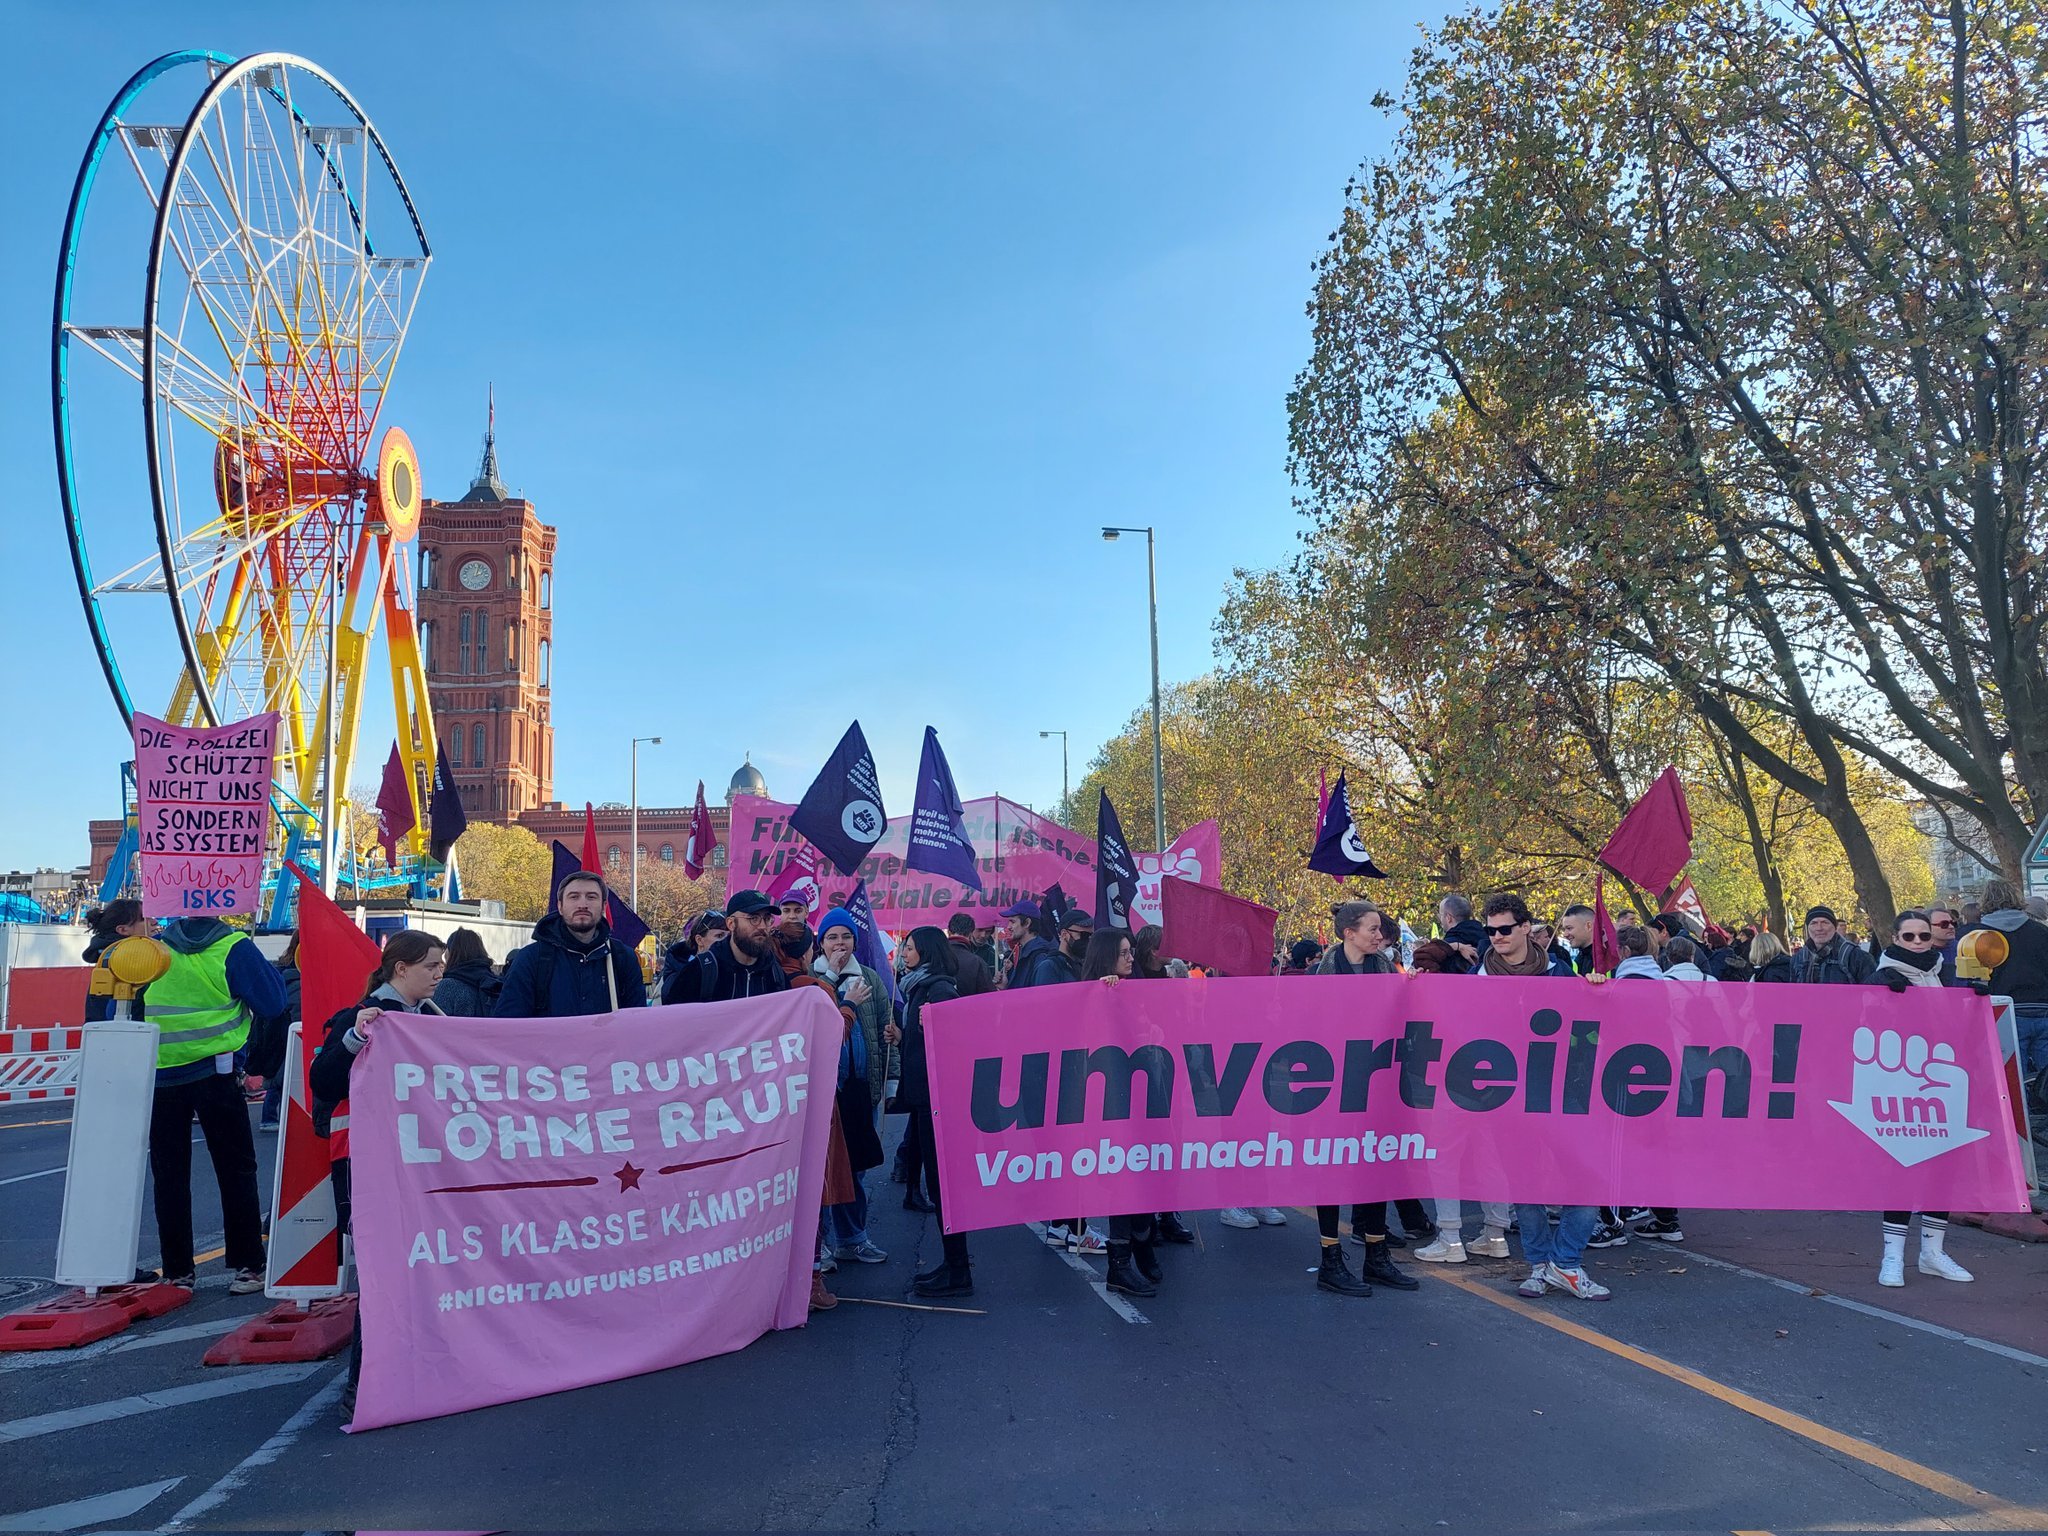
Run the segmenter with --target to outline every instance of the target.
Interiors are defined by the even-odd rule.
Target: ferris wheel
[[[401,755],[411,778],[417,855],[436,748],[405,549],[417,533],[421,508],[420,468],[408,438],[379,422],[431,254],[420,219],[384,141],[348,91],[316,63],[278,52],[241,58],[188,50],[164,55],[137,72],[113,98],[88,144],[70,200],[56,280],[52,350],[53,417],[60,498],[79,594],[98,659],[125,724],[135,712],[129,676],[154,677],[173,723],[209,725],[275,709],[281,716],[274,807],[301,856],[347,783],[378,627],[382,624]]]

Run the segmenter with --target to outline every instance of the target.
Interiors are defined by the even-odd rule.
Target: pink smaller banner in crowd
[[[739,1002],[629,1010],[585,1019],[461,1019],[385,1014],[352,1072],[353,1225],[360,1278],[363,1361],[353,1431],[442,1415],[667,1368],[741,1348],[765,1332],[806,1322],[842,1023],[822,990],[804,989]]]
[[[1808,1210],[2025,1210],[2026,1191],[1990,1003],[1967,990],[1747,986],[1709,982],[1597,983],[1574,978],[1312,976],[1049,986],[945,1002],[923,1014],[945,1224],[954,1231],[1070,1215],[1438,1197],[1535,1203]]]
[[[956,912],[967,911],[979,926],[999,927],[1001,910],[1021,900],[1037,900],[1054,882],[1083,902],[1093,898],[1097,842],[1000,796],[965,801],[962,818],[982,876],[981,892],[941,876],[904,867],[912,817],[895,817],[855,877],[840,877],[827,865],[815,875],[827,906],[850,893],[857,879],[866,879],[879,926],[898,935],[926,922],[941,926]],[[727,894],[754,887],[774,896],[792,861],[807,857],[808,844],[787,824],[792,805],[742,794],[731,802]],[[1215,884],[1222,864],[1218,823],[1210,819],[1186,830],[1164,854],[1138,853],[1139,887],[1131,909],[1134,926],[1161,922],[1161,882],[1166,876]]]
[[[150,917],[215,916],[258,910],[268,829],[278,713],[270,712],[239,722],[206,729],[178,726],[137,712],[133,720],[138,796],[138,847],[141,893],[145,914]]]

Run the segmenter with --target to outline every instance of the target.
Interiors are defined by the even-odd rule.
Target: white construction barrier
[[[116,1019],[84,1026],[54,1278],[61,1284],[90,1287],[130,1284],[136,1272],[157,1061],[158,1026],[142,1020]]]
[[[0,1030],[0,1103],[72,1097],[76,1094],[83,1027],[28,1030]]]

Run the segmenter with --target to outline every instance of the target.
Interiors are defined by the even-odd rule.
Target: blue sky
[[[1102,543],[1102,523],[1158,526],[1163,673],[1170,684],[1209,667],[1212,618],[1233,568],[1285,561],[1297,533],[1285,472],[1284,392],[1306,354],[1309,269],[1337,218],[1345,181],[1391,132],[1369,98],[1395,88],[1432,4],[743,5],[22,6],[9,15],[18,70],[0,107],[12,154],[9,233],[0,247],[0,598],[13,632],[9,733],[0,754],[0,868],[82,862],[87,818],[112,813],[124,737],[85,634],[60,528],[48,428],[48,291],[66,200],[85,139],[115,87],[140,63],[174,47],[295,51],[331,69],[370,113],[405,174],[436,252],[386,415],[414,438],[431,496],[460,496],[476,464],[487,383],[495,382],[502,472],[560,530],[555,619],[556,793],[566,801],[625,799],[629,737],[664,735],[642,758],[643,803],[685,803],[701,776],[715,795],[748,750],[776,793],[794,797],[854,715],[867,727],[893,808],[906,810],[924,724],[937,725],[962,790],[1049,804],[1060,791],[1059,747],[1040,728],[1071,731],[1074,774],[1147,696],[1143,540]],[[176,649],[165,616],[159,657],[123,655],[147,710]],[[390,741],[389,703],[367,714],[358,764],[380,762]]]

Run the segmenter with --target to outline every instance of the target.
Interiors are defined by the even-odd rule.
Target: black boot
[[[1196,1240],[1194,1232],[1183,1223],[1175,1212],[1159,1213],[1156,1224],[1157,1239],[1167,1243],[1180,1244],[1192,1243]]]
[[[939,1207],[914,1187],[907,1192],[903,1202],[904,1209],[923,1213],[935,1213]]]
[[[1340,1248],[1333,1242],[1322,1246],[1321,1263],[1316,1282],[1318,1288],[1341,1295],[1365,1297],[1372,1295],[1371,1286],[1351,1273],[1346,1264]]]
[[[919,1284],[934,1281],[948,1274],[952,1266],[948,1261],[942,1259],[937,1265],[925,1271],[919,1272],[914,1275],[914,1282]]]
[[[961,1297],[973,1295],[972,1272],[966,1263],[955,1265],[943,1265],[930,1275],[918,1278],[913,1285],[913,1295],[928,1298]]]
[[[1139,1273],[1143,1275],[1147,1282],[1156,1288],[1163,1281],[1163,1271],[1158,1263],[1153,1242],[1134,1240],[1131,1245],[1132,1259]]]
[[[1398,1268],[1389,1252],[1390,1241],[1366,1244],[1361,1263],[1360,1274],[1363,1279],[1377,1285],[1402,1291],[1414,1291],[1419,1289],[1419,1281]]]
[[[1157,1294],[1156,1289],[1133,1264],[1132,1245],[1127,1241],[1120,1242],[1112,1240],[1109,1244],[1109,1253],[1106,1285],[1109,1290],[1139,1297],[1151,1297]]]

